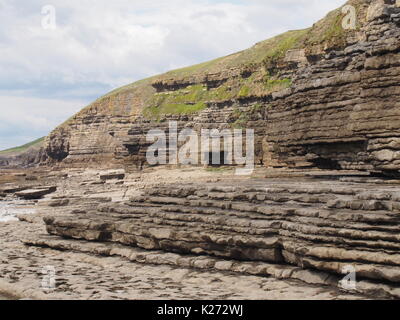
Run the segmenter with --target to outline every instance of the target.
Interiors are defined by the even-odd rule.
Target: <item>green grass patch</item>
[[[247,86],[243,86],[240,90],[238,94],[238,97],[248,97],[250,92],[250,88]]]
[[[199,112],[207,108],[207,103],[201,102],[194,104],[165,104],[161,106],[155,106],[146,108],[144,114],[150,118],[159,120],[163,115],[187,115]]]
[[[292,80],[287,78],[283,79],[276,79],[278,80],[268,79],[266,81],[265,86],[268,91],[276,91],[288,88],[292,85]]]
[[[342,13],[341,8],[339,8],[331,12],[322,20],[316,23],[310,31],[308,35],[305,44],[306,46],[310,46],[323,43],[327,44],[331,47],[341,47],[345,46],[346,42],[346,36],[348,33],[355,32],[352,30],[347,30],[343,29],[342,24],[343,19],[346,15]],[[351,4],[356,6],[356,12],[358,13],[362,11],[359,2]],[[358,16],[356,29],[359,29],[359,18]]]
[[[265,108],[262,104],[258,103],[256,105],[252,106],[251,111],[251,113],[255,114],[260,112]]]
[[[230,89],[225,85],[219,87],[215,89],[208,90],[205,85],[200,84],[190,86],[184,89],[177,90],[172,92],[158,93],[153,95],[147,103],[143,113],[147,117],[152,117],[156,116],[158,120],[162,115],[189,114],[199,112],[207,108],[207,102],[225,101],[230,99],[237,98],[240,89],[234,90]],[[241,93],[247,95],[249,91],[249,87]]]
[[[219,102],[253,96],[264,96],[276,91],[290,87],[292,83],[290,79],[274,80],[270,77],[279,78],[280,65],[288,50],[299,49],[305,49],[306,56],[319,55],[322,48],[336,48],[341,46],[345,41],[347,35],[355,31],[344,30],[341,25],[344,15],[340,8],[333,11],[309,28],[301,30],[292,30],[256,44],[251,48],[214,60],[175,70],[139,81],[114,90],[97,100],[92,104],[84,109],[83,112],[93,112],[111,115],[125,111],[119,109],[121,99],[120,95],[128,94],[127,99],[133,98],[132,105],[125,109],[135,118],[139,112],[150,119],[159,120],[163,115],[172,114],[189,114],[199,112],[206,108],[208,102]],[[175,81],[179,83],[196,83],[202,81],[209,75],[217,75],[228,76],[227,81],[218,88],[208,88],[204,85],[200,84],[171,92],[157,93],[153,83],[168,83]],[[350,0],[349,4],[355,5],[360,23],[368,7],[364,0]],[[242,126],[246,119],[243,115],[237,119],[237,126]],[[71,122],[67,121],[64,126]]]
[[[43,137],[28,143],[21,146],[5,150],[1,151],[0,150],[0,154],[19,153],[25,151],[31,147],[38,145],[44,141],[45,137]]]
[[[231,127],[235,129],[241,129],[245,128],[249,120],[249,114],[244,111],[240,110],[237,107],[233,112],[234,117],[236,118],[235,122],[232,123]]]
[[[345,31],[342,26],[343,14],[339,13],[332,17],[332,20],[325,31],[321,36],[322,43],[324,41],[330,40],[334,38],[340,38],[344,35]]]
[[[275,63],[280,59],[284,58],[288,50],[300,48],[308,33],[309,29],[305,29],[303,30],[289,31],[273,39],[274,40],[274,44],[266,53],[264,58],[263,63],[267,68]]]

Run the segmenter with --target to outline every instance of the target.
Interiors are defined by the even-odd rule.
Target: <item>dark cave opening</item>
[[[340,170],[341,168],[341,166],[337,160],[330,159],[324,158],[319,158],[312,160],[312,161],[316,167],[320,169],[331,170]]]

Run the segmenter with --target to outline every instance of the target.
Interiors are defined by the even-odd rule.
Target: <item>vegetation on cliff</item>
[[[21,153],[26,151],[31,148],[40,148],[43,144],[45,138],[43,137],[28,143],[21,146],[5,150],[1,151],[0,150],[0,155],[8,155]]]
[[[308,56],[319,53],[327,48],[337,48],[344,45],[346,37],[351,31],[342,29],[341,21],[345,15],[340,8],[331,12],[323,19],[316,23],[312,27],[302,30],[289,31],[270,39],[258,43],[251,48],[231,55],[196,65],[171,71],[164,74],[139,81],[117,89],[102,97],[86,108],[80,113],[103,113],[112,115],[120,98],[126,95],[134,96],[135,105],[129,109],[133,116],[141,115],[152,120],[157,120],[161,117],[168,114],[177,115],[197,113],[205,109],[210,102],[218,102],[255,96],[264,96],[291,86],[292,80],[285,77],[274,67],[283,63],[288,50],[304,49]],[[347,3],[356,7],[359,14],[359,21],[364,20],[365,10],[365,1],[357,0],[351,0]],[[210,85],[214,80],[218,85]],[[69,120],[63,125],[68,125]]]

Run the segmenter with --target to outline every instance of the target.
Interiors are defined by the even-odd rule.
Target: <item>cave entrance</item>
[[[316,167],[320,169],[331,170],[340,170],[341,168],[339,161],[331,159],[323,158],[319,158],[312,160],[312,161]]]
[[[226,152],[223,151],[219,152],[209,152],[208,155],[208,161],[207,165],[209,166],[216,167],[225,166],[230,164],[228,160],[228,153]]]

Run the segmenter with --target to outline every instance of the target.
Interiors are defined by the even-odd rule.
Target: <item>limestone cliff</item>
[[[61,163],[68,166],[118,162],[126,164],[145,165],[145,153],[149,144],[145,139],[145,135],[150,129],[167,127],[169,120],[177,120],[180,127],[205,128],[221,128],[243,127],[255,129],[257,138],[256,145],[257,163],[266,166],[310,167],[354,169],[398,174],[400,169],[400,106],[396,98],[400,93],[400,10],[393,0],[350,0],[347,4],[356,8],[357,20],[355,29],[344,29],[341,24],[346,15],[340,8],[332,12],[308,29],[288,32],[272,39],[261,42],[249,49],[220,59],[146,79],[116,90],[94,102],[65,123],[54,130],[46,139],[41,163]]]
[[[24,167],[35,166],[39,162],[41,158],[41,154],[43,151],[43,147],[44,137],[36,140],[25,145],[10,149],[2,151],[0,151],[0,167],[6,167],[10,168],[15,167]]]

